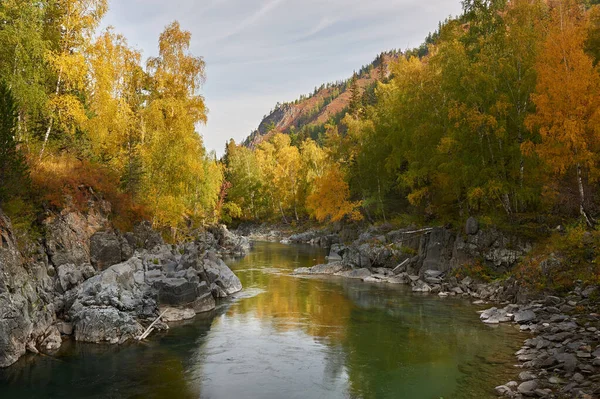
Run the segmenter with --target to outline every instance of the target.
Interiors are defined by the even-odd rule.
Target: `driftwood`
[[[157,317],[144,332],[145,333],[141,334],[138,338],[138,341],[140,341],[148,337],[153,330],[154,325],[161,319],[168,310],[167,308],[166,310]]]
[[[395,274],[397,274],[397,270],[398,271],[410,261],[410,257],[409,259],[406,259],[401,263],[395,267],[392,271]]]

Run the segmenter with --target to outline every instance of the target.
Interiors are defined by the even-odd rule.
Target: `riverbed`
[[[468,299],[448,298],[412,293],[407,286],[375,284],[333,277],[303,277],[291,275],[293,269],[325,262],[325,251],[317,247],[256,242],[253,251],[245,258],[227,262],[243,283],[244,290],[230,300],[220,303],[215,311],[150,337],[147,343],[133,343],[117,346],[92,345],[69,342],[54,356],[25,356],[11,368],[0,370],[0,397],[7,398],[360,398],[405,398],[410,399],[495,398],[494,387],[515,378],[514,353],[522,344],[523,336],[513,325],[488,326],[479,321],[476,308]]]

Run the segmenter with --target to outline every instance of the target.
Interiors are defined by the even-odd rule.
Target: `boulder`
[[[418,281],[413,282],[412,291],[415,292],[422,292],[426,293],[431,291],[431,287],[426,283],[420,280],[416,280]]]
[[[368,277],[371,276],[371,272],[369,269],[365,268],[361,268],[359,269],[355,269],[347,270],[335,273],[336,276],[340,276],[342,277],[354,279],[363,279]]]
[[[472,217],[469,217],[466,222],[465,227],[465,233],[468,235],[474,235],[478,233],[479,229],[479,224],[476,218]]]
[[[203,260],[203,268],[207,278],[207,283],[213,283],[218,280],[221,287],[227,295],[230,295],[241,290],[242,289],[242,285],[239,279],[223,261],[213,252],[209,251],[205,256]]]
[[[100,343],[105,342],[113,344],[123,343],[130,339],[137,338],[143,331],[142,326],[129,313],[121,311],[111,306],[93,306],[84,308],[81,312],[77,313],[74,319],[74,329],[75,339],[81,342]]]
[[[90,242],[89,246],[91,263],[99,270],[103,270],[122,261],[122,254],[121,249],[122,243],[118,236],[113,232],[102,231],[96,233],[90,237]]]
[[[294,270],[294,274],[305,274],[312,275],[310,274],[325,275],[331,275],[340,273],[349,270],[342,262],[332,262],[332,263],[317,265],[312,267],[298,268]]]
[[[64,264],[59,266],[58,267],[58,282],[62,291],[65,292],[75,287],[84,281],[85,279],[82,268],[79,267],[73,264]]]
[[[216,303],[214,298],[211,292],[209,292],[201,296],[196,299],[190,306],[196,313],[200,313],[207,312],[212,310],[216,308]]]
[[[176,308],[170,307],[165,309],[160,309],[160,313],[163,315],[162,320],[167,323],[180,321],[187,320],[194,318],[197,312],[190,308]]]
[[[530,380],[524,382],[519,385],[517,389],[519,393],[520,393],[527,396],[533,396],[535,391],[538,387],[538,385],[537,380]]]
[[[184,278],[173,278],[163,277],[153,283],[153,288],[157,289],[158,293],[158,300],[160,304],[175,305],[188,304],[196,300],[199,294],[199,285]]]
[[[523,324],[531,322],[531,321],[535,320],[536,316],[534,312],[531,310],[521,310],[523,311],[516,312],[514,316],[514,320],[516,323]]]

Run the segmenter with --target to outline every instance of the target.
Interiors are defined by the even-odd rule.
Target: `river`
[[[476,309],[469,300],[414,294],[405,286],[378,285],[337,278],[296,277],[289,274],[293,269],[325,262],[325,251],[316,247],[257,242],[252,252],[244,259],[228,262],[245,287],[234,299],[221,303],[217,310],[153,336],[145,344],[131,343],[120,347],[67,342],[54,357],[25,356],[16,365],[0,371],[0,398],[227,398],[402,398],[411,399],[494,398],[494,387],[514,378],[514,353],[522,343],[522,335],[512,326],[489,326],[479,322]]]

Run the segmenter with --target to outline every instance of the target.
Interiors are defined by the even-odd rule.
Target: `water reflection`
[[[246,288],[232,301],[224,303],[213,313],[172,329],[168,333],[153,337],[150,343],[118,347],[76,344],[66,344],[56,358],[26,357],[14,367],[0,372],[0,393],[1,397],[34,398],[44,397],[135,398],[320,398],[477,398],[494,397],[492,388],[513,376],[502,374],[512,362],[512,354],[520,344],[518,333],[509,327],[492,329],[478,321],[471,305],[460,300],[414,295],[404,287],[382,286],[335,278],[304,278],[289,275],[295,267],[315,265],[324,261],[324,252],[317,248],[257,242],[255,250],[246,258],[230,263]]]

